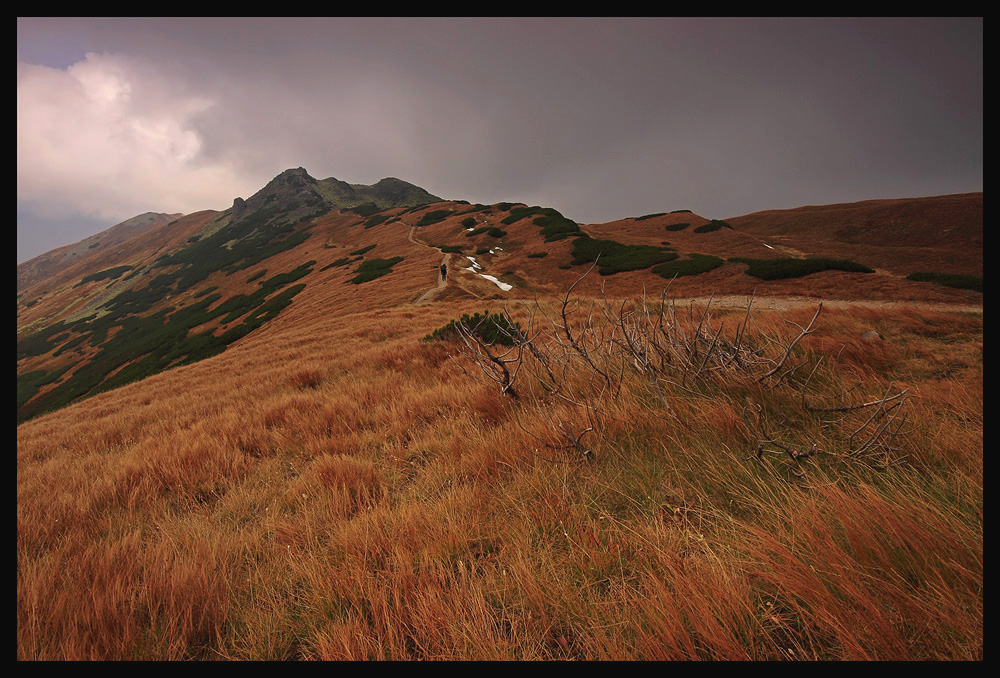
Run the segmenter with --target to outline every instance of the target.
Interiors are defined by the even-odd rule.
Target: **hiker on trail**
[[[442,279],[446,279],[447,269],[447,268],[446,264],[442,264],[440,267],[441,275]]]

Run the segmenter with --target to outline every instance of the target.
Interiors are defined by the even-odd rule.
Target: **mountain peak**
[[[299,167],[285,170],[275,177],[272,181],[293,181],[297,178],[301,178],[310,183],[316,183],[316,179],[309,175],[306,169]]]

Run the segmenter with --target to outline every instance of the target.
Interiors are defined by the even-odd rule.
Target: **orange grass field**
[[[362,660],[651,660],[674,659],[797,660],[982,660],[983,654],[983,315],[918,308],[825,308],[785,365],[803,362],[800,370],[763,377],[761,369],[663,367],[658,378],[605,339],[623,308],[599,300],[589,325],[584,304],[570,319],[582,346],[589,329],[588,362],[545,319],[559,323],[559,302],[507,306],[515,320],[534,328],[560,386],[546,391],[540,359],[524,354],[512,398],[461,353],[461,339],[424,342],[425,335],[468,312],[504,309],[504,301],[458,299],[350,313],[318,313],[298,305],[220,355],[98,395],[17,426],[17,659],[30,660]],[[740,307],[713,312],[677,306],[679,321],[690,334],[698,321],[719,342],[742,340],[774,361],[810,321],[816,306],[754,313],[748,324]],[[852,455],[873,408],[821,412],[804,409],[876,400],[907,390],[889,440]],[[882,339],[860,338],[874,328]]]

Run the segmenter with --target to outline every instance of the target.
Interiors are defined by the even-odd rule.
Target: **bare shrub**
[[[569,289],[559,305],[525,304],[519,309],[503,311],[510,328],[501,341],[488,341],[477,328],[458,323],[454,362],[465,375],[481,383],[492,383],[521,406],[515,411],[519,427],[541,446],[529,446],[530,452],[550,461],[579,462],[594,458],[590,439],[606,437],[607,422],[623,399],[640,397],[664,412],[677,426],[691,431],[692,425],[681,413],[677,402],[694,398],[725,405],[723,427],[743,432],[758,459],[777,454],[788,461],[791,475],[802,477],[804,461],[821,454],[884,468],[903,462],[897,442],[907,419],[904,409],[909,392],[891,384],[875,393],[863,387],[846,388],[838,359],[827,361],[800,347],[803,340],[816,331],[823,307],[821,302],[807,324],[780,317],[781,322],[757,323],[751,297],[733,327],[712,317],[712,299],[702,307],[680,306],[663,291],[659,299],[573,299],[572,292],[586,274]],[[741,400],[743,424],[729,421]],[[789,430],[797,430],[799,441],[786,438]],[[811,441],[802,437],[815,431],[823,432]]]

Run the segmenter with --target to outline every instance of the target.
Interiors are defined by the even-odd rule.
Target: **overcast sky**
[[[443,197],[486,203],[507,200],[550,206],[582,224],[685,208],[710,218],[725,218],[761,210],[872,199],[982,191],[983,157],[983,19],[17,19],[18,262],[86,237],[143,212],[183,212],[230,207],[235,196],[248,197],[284,169],[302,166],[313,176],[369,184],[392,175]]]

